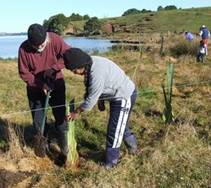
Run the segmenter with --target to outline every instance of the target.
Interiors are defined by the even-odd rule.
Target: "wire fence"
[[[175,85],[175,86],[177,89],[187,87],[202,86],[211,84],[211,79],[207,80],[203,80],[195,83],[183,83]],[[46,108],[37,108],[39,109],[29,110],[19,110],[15,112],[10,112],[2,114],[0,114],[0,117],[4,118],[16,115],[20,115],[37,111],[43,110]],[[154,92],[152,93],[162,93],[162,89],[159,90],[153,89],[142,91],[141,92],[141,88],[137,88],[137,95],[138,97],[144,95]],[[47,108],[58,108],[67,106],[69,104],[60,104],[62,105],[57,105],[49,107]],[[112,97],[107,97],[105,98],[101,98],[98,100],[113,100],[118,99],[120,98]],[[82,101],[77,101],[73,104],[78,105],[79,105],[83,103],[84,100],[80,100]],[[208,99],[211,99],[211,94],[209,95],[207,95]],[[203,96],[203,98],[206,97],[206,96]]]
[[[206,85],[207,84],[211,84],[211,80],[203,80],[196,83],[187,83],[175,84],[175,87],[178,88],[190,87]],[[29,113],[35,111],[44,110],[44,108],[37,108],[39,109],[29,110],[16,110],[16,112],[9,112],[2,114],[0,114],[0,117],[7,117],[11,116],[24,114]],[[119,46],[123,45],[123,42],[120,41],[119,43],[114,43],[110,46],[102,47],[99,46],[95,49],[94,50],[88,49],[87,52],[92,53],[98,53],[103,52],[103,53],[112,49],[112,45],[119,45]],[[153,89],[142,91],[141,92],[141,88],[138,88],[137,95],[138,96],[139,96],[154,92],[158,93],[162,93],[162,89],[161,89],[158,91],[157,89]],[[134,81],[138,67],[140,65],[139,61],[138,61],[135,67],[134,73],[133,73],[132,78]],[[141,32],[138,36],[138,40],[136,40],[140,42],[137,44],[142,50],[143,45],[141,41]],[[62,104],[60,105],[48,107],[51,108],[58,108],[63,107],[68,105],[66,104]],[[108,100],[115,99],[115,97],[111,97],[107,98],[101,98],[98,100]],[[82,101],[76,101],[75,104],[77,105],[81,105],[79,104],[83,103],[83,99]],[[21,82],[21,80],[10,80],[10,82],[14,82],[16,81]],[[4,85],[6,83],[4,82],[0,82],[0,85]],[[140,51],[140,60],[142,55],[141,56],[142,51]],[[162,34],[161,37],[163,36]],[[121,49],[120,47],[119,49]],[[69,87],[71,87],[70,85]]]

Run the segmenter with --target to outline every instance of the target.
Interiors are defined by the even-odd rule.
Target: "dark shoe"
[[[129,136],[125,138],[124,137],[124,142],[127,148],[129,153],[131,154],[135,154],[137,151],[137,144],[135,136],[133,134]]]
[[[60,153],[55,161],[55,164],[59,166],[64,167],[66,164],[67,159],[67,155],[65,155],[61,153]]]
[[[115,166],[116,168],[117,163],[113,164],[115,163],[109,163],[105,164],[105,166],[106,170],[110,170],[114,168]]]
[[[116,166],[118,162],[119,156],[119,148],[107,148],[106,150],[105,163],[105,167],[106,169],[110,169]]]

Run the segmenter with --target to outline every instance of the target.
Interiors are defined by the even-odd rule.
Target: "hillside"
[[[99,112],[96,106],[90,113],[84,113],[76,123],[76,133],[77,147],[80,157],[80,166],[76,169],[58,167],[50,157],[40,158],[34,155],[33,150],[31,117],[26,96],[25,85],[18,75],[17,68],[17,62],[8,60],[0,60],[0,102],[1,106],[0,111],[0,187],[19,187],[23,188],[32,187],[91,187],[114,187],[129,188],[138,187],[142,188],[149,187],[175,188],[180,187],[211,187],[211,102],[210,98],[211,92],[211,77],[210,70],[211,52],[204,63],[197,63],[195,59],[195,51],[191,52],[190,48],[197,49],[198,39],[192,43],[186,42],[182,36],[173,35],[165,36],[164,51],[163,56],[159,56],[160,44],[152,43],[150,50],[144,43],[142,51],[130,51],[121,49],[100,54],[113,60],[124,70],[136,84],[138,92],[138,97],[130,121],[133,130],[137,137],[139,149],[137,155],[129,155],[123,143],[121,150],[121,160],[117,167],[110,171],[106,170],[102,164],[104,154],[106,129],[109,112],[109,106],[106,102],[106,112]],[[172,105],[175,120],[170,124],[165,124],[162,118],[163,109],[165,105],[161,84],[166,82],[166,68],[168,63],[174,63],[174,77]],[[77,105],[83,99],[84,87],[82,78],[72,74],[64,69],[67,92],[67,101],[72,97],[76,98]],[[52,123],[52,116],[50,111],[48,121]]]
[[[167,33],[165,32],[181,33],[187,30],[194,33],[198,33],[199,27],[203,24],[211,28],[210,15],[211,17],[211,7],[205,8],[199,8],[185,9],[171,10],[167,11],[167,10],[155,12],[146,13],[142,13],[134,15],[118,17],[112,18],[100,19],[102,25],[110,23],[114,27],[114,31],[112,34],[112,38],[120,38],[124,39],[125,37],[129,36],[134,39],[137,39],[140,34],[145,33]],[[71,22],[77,29],[79,21],[75,22]],[[81,22],[80,26],[80,30],[82,29],[85,22]]]

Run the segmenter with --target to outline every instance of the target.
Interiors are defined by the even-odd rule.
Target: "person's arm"
[[[41,80],[35,79],[35,77],[30,71],[25,54],[22,49],[19,49],[18,60],[18,68],[19,74],[22,80],[28,84],[26,85],[42,88],[44,83]]]
[[[88,89],[88,95],[85,100],[80,106],[80,108],[84,110],[85,111],[90,111],[94,106],[97,102],[100,96],[103,92],[104,87],[105,83],[105,79],[106,79],[104,75],[102,74],[104,73],[98,73],[97,75],[93,75],[92,79],[91,80],[90,79],[91,83]]]
[[[70,48],[71,47],[67,44],[65,42],[60,36],[56,34],[52,34],[53,38],[54,48],[57,58],[57,63],[55,63],[52,67],[54,70],[59,71],[64,68],[64,66],[63,55],[66,50]]]
[[[200,30],[199,35],[202,36],[203,32],[204,31]]]
[[[89,93],[85,100],[74,112],[69,114],[67,117],[68,120],[73,120],[78,119],[79,116],[81,112],[86,111],[88,111],[92,109],[93,107],[97,102],[99,98],[103,91],[104,87],[105,79],[102,75],[98,74],[98,76],[94,76],[91,81],[91,84],[88,89],[89,91]]]

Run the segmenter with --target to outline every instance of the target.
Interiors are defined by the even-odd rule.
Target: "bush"
[[[122,16],[125,16],[137,14],[141,13],[141,11],[137,9],[133,8],[129,9],[122,14]]]
[[[166,10],[176,10],[178,8],[174,5],[169,5],[164,8]]]
[[[183,55],[187,55],[196,56],[197,52],[198,44],[199,46],[198,42],[195,41],[191,42],[184,40],[180,40],[182,41],[178,41],[175,45],[176,46],[171,47],[170,50],[171,55],[178,57]]]
[[[63,34],[63,33],[65,29],[68,25],[69,21],[67,17],[63,14],[59,14],[55,15],[51,17],[47,20],[44,20],[43,26],[49,31],[54,32],[58,34]]]
[[[98,32],[98,34],[101,27],[101,24],[98,18],[97,17],[93,17],[89,19],[85,24],[84,28],[85,32],[92,33],[93,33],[93,34]]]
[[[161,11],[165,9],[161,6],[160,5],[157,9],[157,11]]]

